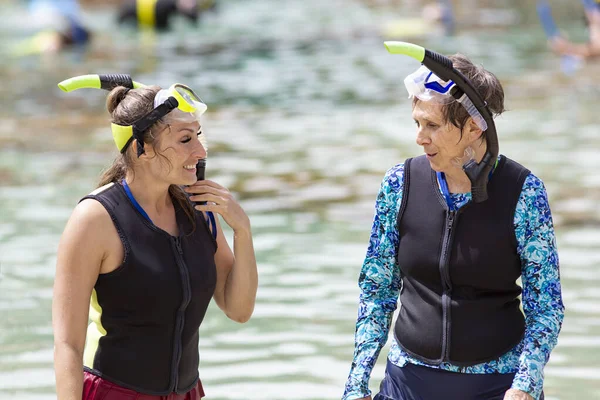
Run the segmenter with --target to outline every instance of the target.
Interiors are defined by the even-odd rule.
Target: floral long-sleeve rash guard
[[[410,363],[457,372],[476,374],[499,373],[516,373],[511,387],[529,393],[537,400],[541,395],[543,383],[543,369],[557,341],[564,314],[559,277],[559,264],[554,229],[546,191],[542,181],[530,173],[524,182],[514,215],[514,227],[518,245],[517,251],[521,259],[522,301],[526,324],[525,336],[519,344],[496,360],[467,367],[461,367],[447,363],[428,365],[407,354],[393,341],[387,360],[400,367]],[[367,252],[359,279],[360,294],[358,316],[356,325],[354,358],[342,400],[358,399],[369,395],[368,382],[378,356],[387,339],[401,286],[402,268],[396,261],[399,238],[396,224],[403,193],[404,164],[398,164],[386,172],[376,202],[376,209]],[[471,200],[471,193],[450,194],[452,209],[459,209]]]

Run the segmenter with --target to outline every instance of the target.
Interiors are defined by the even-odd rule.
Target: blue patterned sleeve
[[[388,171],[383,180],[375,205],[375,214],[366,255],[359,278],[360,297],[358,315],[355,333],[355,348],[353,361],[342,400],[358,399],[371,395],[368,386],[371,373],[379,354],[387,339],[394,312],[397,306],[397,301],[401,283],[400,274],[396,259],[396,254],[398,246],[398,233],[396,227],[396,220],[401,199],[403,178],[403,164],[399,164]]]
[[[544,375],[543,370],[556,343],[561,328],[564,315],[564,306],[562,300],[557,249],[551,213],[545,188],[540,179],[531,174],[525,180],[515,213],[515,232],[518,244],[517,250],[522,261],[522,300],[526,323],[523,351],[519,360],[519,368],[513,381],[512,388],[521,390],[530,394],[537,400],[542,392]]]

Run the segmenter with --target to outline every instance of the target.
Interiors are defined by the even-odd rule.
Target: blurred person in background
[[[387,38],[404,39],[408,38],[449,35],[454,34],[455,28],[455,21],[454,14],[451,2],[447,0],[438,0],[421,6],[420,18],[409,18],[405,17],[394,19],[384,24],[381,29],[381,35]]]
[[[465,101],[466,93],[453,89],[453,81],[444,82],[423,65],[404,81],[412,99],[412,116],[416,125],[416,141],[425,154],[396,165],[385,174],[375,205],[375,214],[366,257],[359,277],[360,299],[355,335],[355,352],[343,399],[372,399],[367,383],[380,352],[386,343],[399,296],[401,305],[394,329],[394,336],[388,356],[386,372],[375,400],[543,400],[543,370],[557,341],[564,315],[555,235],[546,190],[541,180],[524,167],[503,155],[490,157],[491,170],[484,175],[489,198],[474,203],[472,184],[463,167],[473,161],[480,163],[488,148],[488,125],[504,111],[504,90],[496,76],[462,55],[449,56],[453,65],[471,84],[489,110],[488,123],[479,111]]]
[[[88,43],[91,37],[91,33],[84,25],[81,20],[81,13],[79,4],[77,0],[31,0],[28,5],[30,18],[29,22],[30,26],[38,32],[30,38],[19,42],[13,46],[13,53],[17,55],[22,55],[46,53],[55,53],[67,48],[82,46]]]
[[[174,85],[167,90],[154,86],[131,89],[119,85],[108,94],[107,109],[111,115],[113,136],[120,154],[102,177],[98,188],[79,201],[66,225],[58,249],[53,299],[54,359],[57,392],[59,400],[94,399],[98,400],[141,399],[195,400],[205,396],[199,376],[199,329],[212,297],[230,319],[242,323],[247,321],[253,312],[257,288],[257,270],[249,217],[227,189],[212,180],[197,180],[197,162],[207,157],[199,118],[207,107],[190,89],[182,85]],[[213,212],[218,213],[233,230],[233,253]]]
[[[587,8],[585,14],[588,25],[589,35],[589,39],[587,43],[582,44],[572,42],[561,36],[556,36],[549,41],[549,46],[556,54],[574,56],[584,59],[588,59],[595,58],[600,56],[600,0],[592,0],[596,2],[596,7],[591,7]]]
[[[129,24],[139,28],[143,27],[161,30],[167,30],[171,28],[172,20],[178,16],[182,16],[193,23],[197,22],[201,14],[210,10],[215,10],[217,5],[216,0],[125,0],[119,9],[117,19],[120,24]]]

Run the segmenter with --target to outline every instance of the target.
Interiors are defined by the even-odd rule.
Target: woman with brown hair
[[[204,394],[198,374],[198,330],[212,297],[230,319],[246,323],[253,311],[257,287],[257,271],[249,218],[227,189],[211,180],[197,180],[195,165],[206,157],[199,117],[207,108],[192,90],[182,85],[173,85],[168,91],[155,86],[131,88],[119,86],[111,90],[107,100],[115,142],[121,153],[102,177],[99,187],[80,201],[68,221],[59,244],[53,302],[53,319],[57,392],[59,400],[92,399],[201,399]],[[234,251],[230,248],[218,221],[209,226],[211,212],[219,214],[234,232]]]

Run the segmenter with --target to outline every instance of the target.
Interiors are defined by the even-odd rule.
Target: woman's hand
[[[215,255],[215,262],[217,269],[217,281],[214,293],[214,298],[217,304],[226,314],[230,319],[242,323],[248,321],[254,310],[258,281],[258,276],[249,218],[230,192],[222,186],[210,180],[202,180],[184,189],[191,194],[190,200],[196,202],[208,202],[203,205],[196,205],[194,209],[205,212],[217,212],[233,230],[234,234],[233,253],[229,246],[217,219],[217,251]]]
[[[185,191],[191,194],[190,200],[197,202],[205,201],[209,203],[205,205],[196,205],[195,209],[206,212],[215,212],[221,215],[226,223],[236,232],[250,232],[250,223],[249,218],[230,192],[224,187],[211,180],[201,180],[192,185],[185,188]]]
[[[532,396],[527,393],[517,389],[510,389],[505,393],[504,400],[535,400]]]

